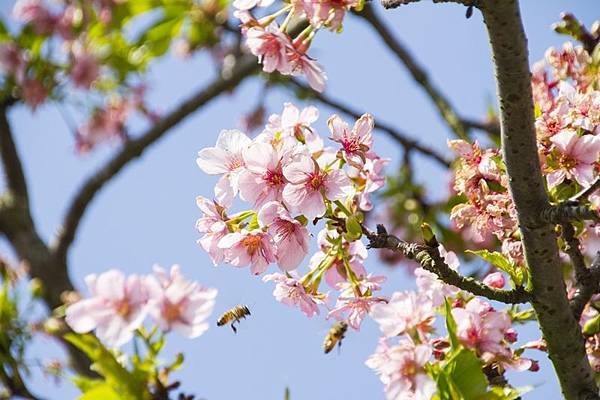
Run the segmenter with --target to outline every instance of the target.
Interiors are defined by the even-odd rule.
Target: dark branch
[[[75,237],[77,229],[86,210],[91,202],[99,191],[132,160],[139,157],[151,145],[168,133],[172,128],[201,107],[221,94],[234,88],[244,79],[260,69],[255,57],[246,56],[241,58],[228,76],[219,78],[181,104],[173,111],[167,115],[140,137],[126,142],[118,153],[85,182],[73,199],[68,209],[62,228],[53,247],[55,254],[60,257],[64,257]]]
[[[444,259],[440,254],[437,246],[427,245],[422,245],[404,242],[395,236],[388,234],[383,225],[377,225],[377,233],[366,231],[366,235],[370,241],[369,248],[383,248],[403,253],[405,256],[418,262],[424,269],[437,275],[439,279],[448,284],[471,293],[475,295],[482,296],[488,299],[510,304],[527,303],[530,299],[530,295],[524,288],[520,287],[511,290],[495,289],[473,278],[463,276],[448,266]]]
[[[585,220],[600,222],[600,216],[596,211],[585,205],[581,205],[574,202],[569,201],[558,205],[550,207],[541,212],[541,219],[545,222],[553,224],[562,224],[577,221],[587,221]]]
[[[382,4],[384,8],[389,9],[396,8],[402,5],[406,5],[412,3],[420,2],[422,0],[381,0],[381,4]],[[433,0],[434,3],[453,3],[462,4],[466,6],[472,6],[477,1],[473,0]]]
[[[600,252],[597,252],[596,256],[589,268],[586,267],[579,248],[573,246],[579,245],[579,241],[573,235],[573,238],[565,251],[569,254],[575,271],[576,285],[576,291],[570,302],[571,307],[574,317],[579,320],[586,305],[591,299],[594,294],[598,293],[600,284]],[[563,230],[563,237],[567,236]]]
[[[12,194],[20,197],[23,201],[28,202],[28,191],[25,177],[20,159],[16,149],[7,115],[8,108],[8,104],[0,104],[0,153],[5,177],[8,189]]]
[[[450,167],[450,161],[446,160],[445,157],[438,153],[434,150],[421,144],[404,133],[401,132],[389,125],[380,122],[376,122],[375,127],[385,133],[391,138],[400,144],[406,151],[414,150],[430,157],[445,167]],[[356,119],[357,119],[363,114],[349,106],[331,98],[321,93],[315,91],[297,80],[292,78],[290,82],[295,86],[303,91],[308,92],[315,99],[322,103],[340,111]],[[374,121],[378,121],[376,117]]]

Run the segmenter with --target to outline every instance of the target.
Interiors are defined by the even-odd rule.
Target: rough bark
[[[534,113],[526,36],[523,27],[517,0],[478,1],[489,35],[494,61],[500,107],[502,150],[509,177],[509,188],[516,206],[526,260],[531,273],[533,298],[532,304],[537,314],[540,326],[548,346],[548,352],[558,376],[563,394],[566,399],[598,399],[598,390],[594,382],[591,368],[586,356],[583,337],[578,322],[571,312],[562,275],[556,238],[551,225],[542,218],[541,211],[550,207],[544,186],[538,157],[534,121]]]

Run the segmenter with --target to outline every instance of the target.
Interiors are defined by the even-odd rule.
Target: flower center
[[[169,321],[173,321],[179,319],[179,318],[181,314],[181,305],[179,304],[174,304],[167,301],[163,306],[163,315],[165,319]]]
[[[116,310],[117,314],[123,317],[127,317],[130,313],[131,309],[129,304],[127,301],[123,300],[117,304]]]
[[[310,179],[308,181],[308,185],[311,189],[315,191],[319,190],[322,186],[323,185],[324,177],[321,173],[316,173],[311,175]]]
[[[574,158],[572,156],[563,154],[560,158],[560,164],[563,168],[568,170],[575,169],[578,164],[578,161]]]
[[[271,171],[273,170],[267,170],[264,179],[268,184],[270,186],[278,186],[284,183],[284,178],[282,172],[279,170]]]
[[[353,153],[358,152],[362,149],[361,148],[359,141],[357,137],[355,137],[351,139],[346,138],[346,140],[344,140],[342,145],[344,149],[347,153]]]
[[[233,171],[243,166],[244,165],[243,160],[241,157],[236,155],[230,159],[228,166],[229,171]]]
[[[250,235],[243,239],[242,243],[245,248],[246,248],[247,253],[251,255],[251,256],[255,254],[260,247],[261,241],[261,237],[258,235]]]
[[[401,369],[401,374],[404,376],[411,376],[415,375],[417,371],[417,367],[414,361],[408,359]]]

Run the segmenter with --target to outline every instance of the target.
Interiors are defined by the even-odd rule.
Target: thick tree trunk
[[[565,399],[598,399],[598,392],[586,354],[581,330],[570,309],[561,270],[555,233],[551,225],[541,219],[541,211],[550,207],[543,182],[537,150],[531,83],[526,36],[522,24],[517,0],[503,0],[485,1],[479,3],[489,35],[494,60],[501,117],[502,149],[509,177],[509,187],[517,209],[525,255],[531,274],[533,289],[533,306],[537,314],[543,335],[548,345],[549,357],[553,362]]]

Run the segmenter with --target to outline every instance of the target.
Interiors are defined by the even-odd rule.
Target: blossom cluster
[[[186,280],[181,273],[179,266],[174,265],[169,272],[155,265],[153,275],[142,276],[134,274],[126,276],[119,270],[113,269],[98,275],[88,275],[85,279],[91,297],[79,300],[66,307],[66,322],[76,333],[85,333],[94,330],[99,338],[112,347],[118,347],[131,340],[136,330],[141,327],[147,316],[151,316],[155,324],[162,332],[176,331],[186,337],[193,338],[199,336],[208,329],[207,317],[212,313],[217,293],[216,289],[202,287],[198,283]]]
[[[318,30],[324,27],[331,30],[341,30],[342,22],[347,11],[353,8],[359,10],[362,6],[362,0],[327,0],[319,1],[305,0],[293,1],[275,12],[258,19],[249,11],[256,7],[269,7],[274,0],[237,0],[232,3],[237,10],[235,14],[242,22],[242,33],[245,37],[247,46],[263,65],[263,71],[270,73],[276,71],[284,75],[304,75],[312,88],[318,91],[323,91],[327,77],[322,67],[307,54],[313,39]],[[291,20],[304,17],[310,24],[293,38],[287,30]],[[280,26],[277,22],[277,18],[285,14],[284,21]]]
[[[111,56],[110,51],[117,52],[115,44],[103,42],[104,38],[89,34],[87,30],[102,30],[106,36],[112,35],[116,44],[119,37],[117,32],[109,32],[113,15],[118,2],[100,0],[81,4],[77,2],[64,2],[54,5],[47,4],[42,0],[17,0],[12,11],[12,17],[21,24],[21,31],[13,35],[5,35],[0,42],[0,71],[2,75],[2,94],[19,97],[34,110],[50,99],[66,99],[76,105],[85,104],[90,117],[88,121],[81,123],[76,132],[76,149],[82,152],[90,150],[98,143],[125,136],[125,121],[136,111],[154,123],[158,117],[156,113],[149,110],[144,100],[145,89],[143,84],[124,82],[128,74],[124,69],[122,60],[119,65]],[[127,67],[135,71],[134,66]]]
[[[199,243],[216,265],[223,262],[239,267],[249,266],[252,274],[259,275],[266,271],[271,263],[276,263],[282,272],[265,275],[262,280],[276,282],[275,297],[280,302],[297,307],[309,317],[319,313],[320,306],[328,307],[329,295],[320,291],[321,280],[339,293],[336,304],[329,312],[329,316],[340,319],[347,315],[350,326],[357,329],[372,305],[383,300],[373,295],[384,279],[367,273],[363,264],[367,256],[366,248],[360,240],[363,212],[372,209],[370,195],[385,184],[382,169],[389,160],[378,157],[372,150],[374,121],[369,114],[362,115],[351,127],[337,115],[330,116],[327,123],[335,147],[327,147],[313,125],[318,118],[318,110],[311,106],[301,110],[287,102],[281,115],[271,115],[263,132],[253,139],[236,130],[221,131],[215,147],[201,149],[196,163],[204,173],[220,176],[213,200],[198,196],[197,203],[204,215],[197,221],[197,230],[204,234]],[[325,226],[318,234],[319,249],[310,259],[308,272],[301,276],[298,269],[309,250],[310,235],[307,225],[311,221],[315,224],[323,219]],[[233,214],[228,211],[237,195],[251,205],[250,209]]]
[[[589,54],[581,47],[566,43],[561,50],[550,48],[546,53],[544,60],[534,65],[532,83],[537,115],[536,128],[541,166],[552,201],[556,203],[567,200],[576,193],[591,186],[600,176],[600,95],[597,68]],[[497,149],[481,149],[477,142],[470,144],[461,140],[449,141],[449,146],[458,156],[454,174],[453,188],[457,194],[465,196],[466,202],[456,205],[451,211],[451,219],[463,233],[465,238],[473,242],[487,242],[494,237],[501,241],[503,254],[516,263],[523,266],[523,256],[517,227],[516,212],[508,191],[507,178],[502,159]],[[589,194],[589,204],[600,211],[600,190]],[[581,234],[581,238],[588,242],[597,236],[595,226],[591,226]]]
[[[451,316],[455,324],[455,334],[461,346],[474,352],[486,367],[492,368],[502,375],[506,369],[519,371],[538,370],[537,362],[521,356],[522,350],[513,350],[510,345],[517,341],[517,333],[512,327],[513,322],[508,312],[495,310],[491,304],[442,282],[432,273],[418,267],[415,271],[417,287],[417,291],[395,292],[387,303],[375,304],[371,310],[371,317],[378,323],[383,335],[373,355],[365,363],[377,373],[383,383],[387,400],[410,399],[430,399],[437,389],[435,378],[431,373],[431,365],[445,362],[451,347],[449,338],[437,335],[435,325],[437,314],[442,314],[446,302],[451,305]],[[459,267],[455,253],[447,252],[440,245],[440,252],[453,270]]]

